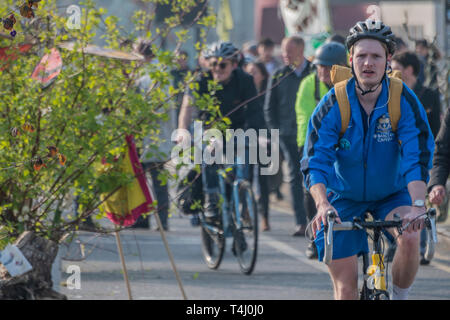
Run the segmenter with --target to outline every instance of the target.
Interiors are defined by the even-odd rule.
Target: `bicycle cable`
[[[400,228],[402,232],[406,230],[410,224],[414,222],[423,216],[426,216],[427,214],[426,212],[421,214],[416,217]],[[394,239],[396,242],[397,240],[401,235],[401,233],[399,233]]]

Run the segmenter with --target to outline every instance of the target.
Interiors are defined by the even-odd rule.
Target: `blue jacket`
[[[434,147],[434,139],[427,120],[426,112],[413,91],[404,84],[401,97],[401,115],[396,133],[392,133],[387,104],[388,98],[388,80],[383,81],[381,93],[369,119],[367,133],[365,137],[359,102],[356,95],[355,81],[353,77],[347,84],[347,92],[351,108],[351,115],[348,127],[341,140],[339,136],[341,128],[341,115],[335,94],[334,87],[324,96],[315,109],[309,122],[301,168],[305,178],[305,184],[308,189],[314,184],[323,183],[328,190],[338,194],[343,198],[359,201],[373,201],[380,200],[405,188],[409,182],[416,180],[428,181]]]

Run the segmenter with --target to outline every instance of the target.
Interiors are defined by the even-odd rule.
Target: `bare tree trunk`
[[[38,236],[32,232],[27,231],[21,234],[21,236],[16,240],[15,244],[22,252],[34,269],[22,275],[12,278],[2,264],[0,267],[0,299],[24,299],[29,300],[52,299],[67,299],[66,296],[55,291],[52,288],[51,272],[52,266],[58,251],[58,244],[54,242]]]

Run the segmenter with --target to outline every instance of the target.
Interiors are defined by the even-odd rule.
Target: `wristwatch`
[[[412,206],[415,207],[425,207],[425,201],[421,199],[417,199],[413,202]]]

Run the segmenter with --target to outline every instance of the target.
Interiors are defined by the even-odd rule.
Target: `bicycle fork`
[[[387,290],[386,278],[385,274],[386,270],[385,271],[384,257],[381,250],[380,239],[380,232],[374,232],[374,244],[373,252],[371,258],[372,265],[369,265],[369,258],[367,254],[364,255],[363,266],[364,270],[364,285],[363,290],[366,290],[362,294],[368,295],[365,299],[374,300],[389,300],[389,294]]]

